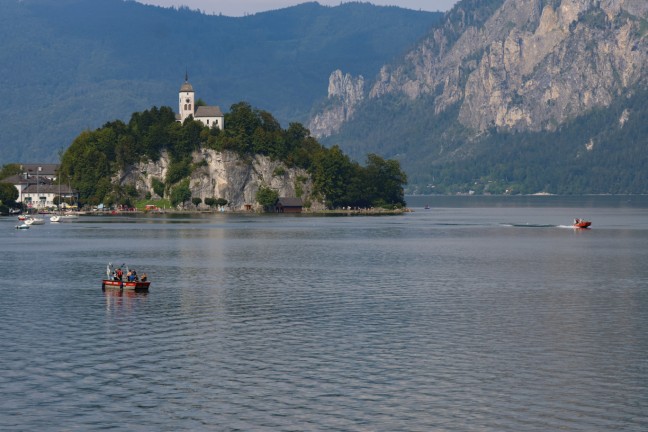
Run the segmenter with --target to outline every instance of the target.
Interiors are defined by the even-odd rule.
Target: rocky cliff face
[[[362,76],[355,78],[349,74],[343,74],[341,70],[336,70],[329,76],[328,97],[328,104],[322,111],[314,116],[310,121],[308,126],[313,136],[327,136],[338,131],[341,125],[352,117],[356,108],[365,99],[364,80]]]
[[[192,154],[194,165],[198,167],[192,171],[190,178],[190,189],[193,197],[206,198],[223,198],[229,201],[228,207],[235,211],[245,210],[248,205],[253,209],[260,209],[255,198],[260,186],[269,187],[279,192],[279,197],[299,197],[314,210],[319,210],[321,205],[313,197],[312,181],[305,170],[285,167],[283,163],[264,156],[258,156],[246,161],[233,152],[217,152],[212,149]],[[121,185],[134,184],[142,196],[149,192],[155,197],[152,184],[154,178],[164,181],[169,165],[169,157],[164,153],[158,162],[142,162],[121,173],[117,180]]]
[[[479,132],[493,127],[506,130],[553,130],[564,121],[596,107],[607,106],[615,98],[623,95],[636,85],[648,85],[648,3],[644,0],[505,0],[489,2],[483,6],[469,0],[463,0],[449,13],[444,24],[434,30],[398,64],[382,67],[367,96],[369,100],[389,95],[400,95],[410,99],[431,96],[434,102],[433,112],[439,113],[456,104],[460,104],[459,121],[464,125]],[[347,110],[346,115],[319,116],[316,131],[336,131],[353,112]],[[345,101],[339,100],[336,113],[344,112]]]

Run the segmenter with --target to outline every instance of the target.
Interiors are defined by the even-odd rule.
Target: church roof
[[[194,92],[192,85],[187,81],[185,81],[182,85],[180,89],[180,92]]]
[[[223,114],[219,106],[198,106],[195,113],[194,118],[202,117],[223,117]]]

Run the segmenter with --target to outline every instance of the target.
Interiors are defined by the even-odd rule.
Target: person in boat
[[[133,281],[137,282],[138,281],[138,277],[136,271],[137,270],[132,270],[131,274],[132,280]]]
[[[147,275],[148,274],[144,273],[141,278],[142,283],[143,282],[146,282],[147,280]]]
[[[117,280],[122,281],[123,276],[123,272],[121,268],[118,268],[116,272]]]

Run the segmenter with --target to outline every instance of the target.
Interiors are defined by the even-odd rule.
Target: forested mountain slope
[[[0,29],[0,117],[0,164],[19,161],[57,161],[59,153],[84,129],[93,129],[115,119],[127,120],[132,113],[154,106],[169,106],[177,110],[177,93],[187,70],[198,97],[227,111],[231,104],[244,101],[273,112],[282,123],[305,120],[315,102],[326,97],[326,85],[329,74],[339,68],[357,74],[371,75],[382,65],[411,48],[443,14],[414,11],[391,7],[378,7],[363,3],[346,3],[336,7],[325,7],[314,3],[238,18],[202,14],[185,8],[179,10],[160,8],[122,0],[5,0],[0,3]]]

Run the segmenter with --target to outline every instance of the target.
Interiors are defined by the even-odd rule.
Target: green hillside
[[[0,31],[0,96],[4,102],[0,107],[0,164],[18,161],[56,161],[61,150],[66,148],[80,131],[99,127],[107,118],[128,119],[132,113],[154,105],[176,106],[177,92],[187,70],[198,97],[225,110],[236,101],[246,100],[258,107],[272,111],[282,123],[305,120],[315,102],[326,97],[329,73],[338,68],[354,74],[375,75],[379,67],[412,46],[441,15],[362,3],[346,3],[338,7],[325,7],[315,3],[239,18],[206,15],[184,8],[179,10],[160,8],[123,0],[24,0],[2,2],[0,9],[3,21]]]

